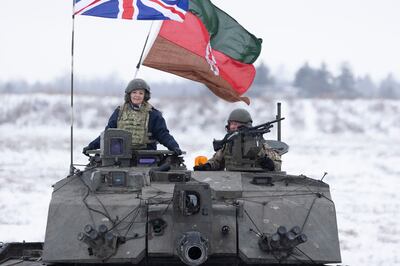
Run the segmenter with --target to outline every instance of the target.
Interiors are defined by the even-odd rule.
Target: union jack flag
[[[75,0],[74,15],[85,15],[109,18],[131,19],[136,20],[174,20],[182,22],[184,20],[187,9],[188,11],[189,0]]]

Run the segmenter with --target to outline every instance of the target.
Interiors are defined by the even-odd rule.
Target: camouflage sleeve
[[[225,167],[224,153],[225,147],[216,152],[211,159],[208,160],[207,163],[210,164],[211,168],[211,170],[223,170]]]
[[[281,171],[281,167],[282,163],[281,156],[274,150],[265,143],[262,150],[260,151],[259,156],[266,156],[272,160],[274,164],[274,171]]]

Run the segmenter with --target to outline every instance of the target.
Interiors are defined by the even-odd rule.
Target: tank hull
[[[335,206],[331,198],[329,186],[324,182],[301,175],[290,175],[284,172],[244,171],[188,171],[184,168],[131,166],[127,167],[122,164],[106,166],[89,167],[57,182],[54,187],[50,204],[44,243],[35,243],[6,244],[1,247],[0,265],[9,265],[11,260],[22,265],[38,265],[37,263],[51,265],[91,265],[96,264],[169,265],[279,265],[314,264],[321,265],[341,262]],[[158,156],[165,156],[159,152],[152,158],[149,151],[138,158],[147,163],[159,163]]]

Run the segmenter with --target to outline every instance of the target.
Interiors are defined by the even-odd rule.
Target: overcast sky
[[[263,61],[272,68],[273,72],[291,77],[296,69],[307,61],[313,66],[318,67],[322,62],[326,62],[329,70],[336,72],[343,61],[349,62],[355,72],[362,75],[369,72],[375,80],[384,78],[389,72],[400,78],[400,0],[249,0],[245,1],[231,0],[214,0],[213,3],[229,14],[256,36],[263,39],[263,48],[256,65]],[[0,19],[0,80],[6,80],[20,78],[30,81],[47,81],[69,73],[71,62],[72,1],[62,0],[1,0]],[[75,18],[75,47],[74,72],[77,77],[87,79],[105,77],[112,75],[127,80],[132,78],[150,23],[146,21],[117,20],[80,16]],[[151,80],[181,80],[178,77],[142,66],[138,76]]]

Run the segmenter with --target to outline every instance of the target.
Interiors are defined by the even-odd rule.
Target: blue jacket
[[[149,119],[148,130],[151,134],[150,140],[155,140],[157,141],[172,151],[176,148],[180,148],[173,136],[169,134],[169,130],[167,128],[166,123],[160,111],[159,111],[154,108],[153,107],[149,113]],[[117,124],[120,108],[118,106],[109,119],[108,123],[105,129],[112,128],[117,128]],[[96,138],[96,139],[89,143],[88,148],[92,150],[93,149],[100,149],[100,136]],[[157,143],[153,142],[146,145],[148,150],[157,150]]]

